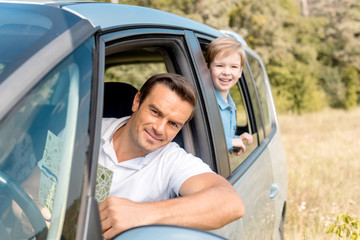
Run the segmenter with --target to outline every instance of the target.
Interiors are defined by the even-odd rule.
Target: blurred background
[[[282,137],[287,152],[288,190],[287,218],[285,228],[285,239],[339,239],[340,237],[332,232],[343,230],[359,238],[352,238],[345,235],[344,239],[360,239],[360,82],[360,0],[186,0],[103,0],[108,2],[143,6],[162,10],[184,16],[206,24],[218,29],[226,29],[235,31],[241,34],[249,46],[259,54],[265,63],[271,84],[279,119]]]

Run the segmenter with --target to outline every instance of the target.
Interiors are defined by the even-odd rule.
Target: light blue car
[[[283,239],[287,196],[286,159],[269,82],[264,66],[259,56],[247,46],[244,40],[234,32],[217,30],[192,20],[157,10],[126,5],[90,2],[57,2],[48,4],[0,2],[0,235],[2,239],[103,239],[95,193],[102,116],[118,117],[127,113],[133,95],[146,78],[160,71],[174,72],[186,76],[196,88],[199,103],[194,118],[183,129],[175,140],[189,152],[203,159],[211,168],[229,181],[244,201],[246,212],[244,217],[220,229],[209,232],[176,226],[152,225],[131,229],[119,235],[116,239]],[[237,157],[228,151],[214,91],[203,53],[212,40],[225,34],[244,42],[247,62],[237,87],[230,91],[238,108],[237,132],[250,132],[254,140],[245,153]],[[40,211],[45,207],[51,211],[51,218],[47,218]],[[39,190],[38,196],[31,196],[29,192],[33,187]],[[30,181],[35,175],[41,176],[37,181]]]

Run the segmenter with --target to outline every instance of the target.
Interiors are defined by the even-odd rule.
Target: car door
[[[6,114],[0,123],[0,149],[1,154],[0,165],[0,197],[1,201],[0,208],[0,235],[6,239],[31,239],[36,237],[40,239],[55,239],[59,236],[70,237],[75,236],[79,210],[84,168],[87,157],[89,138],[88,133],[89,127],[90,93],[92,70],[92,48],[94,44],[94,38],[89,38],[54,67],[42,77],[34,87],[25,92],[20,101],[11,109]],[[32,78],[25,69],[18,69],[24,77]],[[48,212],[46,220],[42,215],[44,211]],[[41,59],[37,54],[33,63]],[[53,47],[62,46],[53,43]],[[77,61],[83,57],[83,61]]]
[[[2,103],[0,110],[0,239],[45,239],[74,238],[77,230],[83,185],[83,180],[87,174],[89,131],[90,94],[92,83],[93,51],[95,44],[94,34],[96,30],[88,21],[55,7],[35,4],[27,4],[1,3],[0,20],[1,57],[0,64],[0,98]]]
[[[246,131],[253,135],[254,140],[253,144],[247,147],[246,153],[239,156],[235,156],[229,153],[226,148],[225,139],[221,121],[216,101],[209,73],[206,70],[206,64],[202,53],[205,51],[206,47],[212,39],[203,35],[192,35],[188,34],[190,44],[193,51],[194,60],[198,65],[198,71],[201,72],[199,81],[206,82],[201,90],[203,92],[208,92],[208,98],[204,101],[210,101],[207,105],[208,118],[210,122],[210,129],[208,139],[213,139],[213,147],[217,153],[215,158],[218,173],[227,178],[242,198],[244,202],[246,210],[245,216],[241,219],[230,224],[221,229],[212,231],[230,239],[271,239],[273,234],[274,222],[275,219],[274,214],[275,207],[274,203],[269,195],[273,182],[273,174],[271,160],[267,146],[263,124],[263,118],[256,88],[248,65],[244,66],[243,74],[236,87],[231,90],[231,94],[237,105],[239,114],[237,124],[239,131]]]
[[[265,67],[260,57],[256,53],[249,49],[248,49],[247,54],[248,64],[251,69],[251,74],[258,92],[259,100],[263,117],[265,137],[264,141],[267,142],[267,150],[271,158],[274,182],[271,187],[270,193],[271,197],[275,203],[275,211],[274,239],[284,239],[284,233],[283,229],[285,220],[286,209],[287,191],[286,157],[280,134],[279,125],[277,119],[275,107],[270,88],[270,86]]]

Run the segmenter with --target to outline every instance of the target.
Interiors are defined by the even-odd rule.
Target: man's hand
[[[204,173],[188,178],[182,185],[179,191],[181,197],[160,201],[145,203],[137,203],[127,199],[112,196],[99,204],[100,219],[104,238],[109,239],[126,230],[134,227],[152,224],[166,224],[193,227],[208,230],[219,228],[243,216],[245,211],[243,203],[235,190],[226,179],[214,173]]]
[[[234,149],[238,149],[238,151],[234,151],[234,154],[238,156],[246,151],[246,147],[244,143],[246,140],[246,145],[251,145],[253,141],[253,136],[248,133],[244,132],[246,133],[241,134],[238,138],[232,139],[232,144]]]
[[[137,203],[127,199],[111,196],[99,204],[99,208],[101,224],[104,238],[106,239],[110,239],[114,237],[118,234],[128,229],[146,224],[146,215],[142,207],[143,203]]]

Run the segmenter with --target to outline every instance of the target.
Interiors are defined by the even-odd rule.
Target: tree
[[[313,3],[309,6],[310,14],[317,17],[327,17],[328,22],[324,27],[324,36],[319,48],[318,59],[324,67],[320,69],[320,77],[323,89],[324,88],[333,107],[352,108],[353,104],[357,102],[359,97],[356,93],[358,91],[360,66],[360,50],[358,46],[360,39],[360,2],[357,0],[321,0]],[[333,72],[337,72],[338,79],[334,79],[332,75],[327,74],[329,67]],[[334,87],[337,86],[337,94],[334,94]],[[332,88],[328,86],[333,86]]]
[[[317,45],[323,36],[322,25],[327,21],[319,18],[305,18],[301,16],[300,6],[296,4],[293,0],[277,0],[279,1],[267,0],[252,1],[242,0],[230,13],[230,26],[236,31],[241,33],[247,41],[250,47],[254,49],[262,58],[268,70],[269,78],[273,87],[275,100],[277,107],[280,111],[291,111],[299,113],[306,111],[315,111],[320,109],[326,105],[324,95],[318,85],[317,70],[319,66]]]

